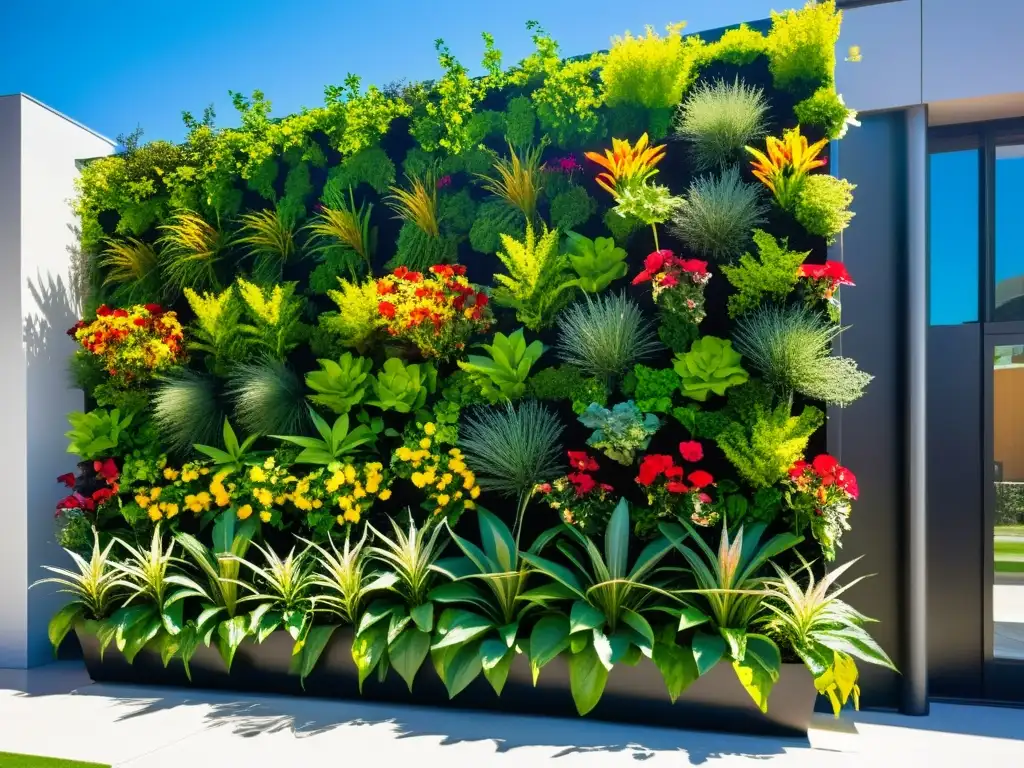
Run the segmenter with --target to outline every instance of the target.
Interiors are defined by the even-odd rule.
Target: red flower
[[[537,490],[542,493],[550,493],[552,489],[551,483],[545,483],[538,485]]]
[[[823,276],[829,278],[837,285],[846,285],[853,286],[855,285],[844,264],[838,261],[830,260],[825,263],[823,270]]]
[[[642,271],[636,275],[632,282],[632,285],[638,285],[645,282],[651,280],[651,274],[646,271]]]
[[[441,264],[437,264],[430,267],[430,271],[435,274],[445,277],[450,277],[455,274],[454,269],[451,265]]]
[[[599,487],[602,491],[609,492],[613,492],[613,486],[607,483],[600,483]]]
[[[395,293],[397,289],[390,281],[382,280],[377,282],[377,294],[382,296]]]
[[[699,273],[703,273],[707,272],[707,262],[697,259],[679,260],[678,265],[681,270],[685,272]]]
[[[636,482],[644,486],[648,486],[661,474],[674,464],[671,456],[654,454],[648,454],[642,460]]]
[[[481,292],[476,294],[475,306],[479,308],[486,307],[489,301],[489,297],[484,293]]]
[[[691,489],[682,482],[678,481],[671,481],[666,484],[666,489],[671,493],[675,494],[688,492]]]
[[[112,311],[107,305],[103,304],[96,311],[96,315],[99,317],[103,317],[111,315]]]
[[[660,250],[651,253],[646,258],[644,264],[645,271],[651,274],[659,272],[667,261],[673,260],[673,253],[669,250]]]
[[[58,501],[56,505],[56,510],[75,509],[80,508],[80,503],[76,494],[72,494]]]
[[[143,306],[151,315],[158,315],[162,313],[162,307],[158,304],[150,303]]]
[[[807,462],[800,460],[795,463],[790,469],[788,473],[791,479],[795,480],[804,474],[805,469],[808,465]]]
[[[577,496],[583,496],[590,492],[596,485],[592,476],[584,473],[573,473],[568,475],[568,479],[574,484]]]
[[[135,326],[142,327],[146,325],[146,319],[142,317],[138,317],[133,320],[133,323]]]
[[[385,301],[378,304],[378,309],[381,315],[389,319],[394,318],[396,310],[395,305]]]
[[[589,472],[596,471],[599,467],[596,461],[585,452],[581,451],[567,451],[570,466],[579,471]]]
[[[75,484],[76,479],[74,473],[69,472],[61,475],[57,478],[57,482],[62,483],[69,488],[73,488]]]
[[[422,298],[427,295],[431,293],[431,289],[424,287],[416,288],[415,295],[418,298]]]
[[[404,266],[400,266],[394,270],[393,275],[396,279],[404,279],[409,272],[408,268]]]
[[[91,498],[95,503],[100,504],[106,501],[114,495],[114,491],[109,488],[99,488],[91,494]]]
[[[836,468],[834,479],[835,485],[845,492],[853,499],[857,499],[859,491],[855,475],[848,469],[840,466]]]
[[[820,454],[812,461],[812,467],[817,474],[823,477],[827,475],[833,474],[836,469],[839,465],[838,460],[827,454]]]
[[[665,470],[664,473],[665,477],[669,479],[681,479],[684,475],[684,471],[682,467],[676,466],[673,465]]]
[[[420,282],[422,279],[422,273],[413,271],[407,271],[404,276],[404,278],[407,282],[416,283]]]
[[[460,265],[456,264],[451,266],[455,275],[460,276],[464,276],[466,273],[466,268],[464,265]]]
[[[120,474],[115,463],[110,457],[102,461],[94,461],[94,470],[108,482],[108,483],[117,479]]]
[[[696,470],[689,475],[689,479],[692,485],[696,488],[701,489],[706,487],[714,482],[712,475],[704,470]]]
[[[678,281],[676,277],[671,274],[666,274],[660,279],[660,284],[662,287],[669,288],[678,285]]]
[[[799,275],[802,277],[807,277],[813,279],[821,279],[826,276],[825,273],[825,266],[818,264],[804,264],[800,266]]]
[[[691,440],[679,443],[679,450],[682,457],[685,461],[692,462],[697,462],[702,460],[704,455],[702,446],[700,442]]]
[[[129,313],[124,309],[120,308],[113,311],[113,316],[119,318],[129,317]]]

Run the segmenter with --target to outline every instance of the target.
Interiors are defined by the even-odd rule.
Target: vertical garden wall
[[[771,718],[774,687],[787,708],[815,687],[838,707],[858,695],[856,662],[892,665],[863,628],[865,617],[837,597],[852,572],[830,566],[854,517],[857,478],[825,452],[824,410],[859,398],[872,377],[831,349],[842,330],[838,288],[854,284],[844,264],[826,260],[826,248],[850,222],[851,185],[828,174],[827,146],[857,122],[835,90],[833,68],[841,14],[828,2],[774,16],[766,34],[740,25],[711,42],[670,29],[614,39],[608,52],[566,60],[540,25],[527,23],[537,50],[511,68],[485,33],[484,75],[474,79],[439,40],[440,79],[363,89],[356,76],[326,90],[324,106],[277,120],[262,94],[234,95],[242,126],[226,130],[187,114],[184,144],[127,140],[124,153],[86,166],[77,201],[86,256],[80,268],[89,305],[70,334],[82,346],[71,366],[93,409],[70,415],[68,494],[58,508],[59,536],[76,561],[54,577],[76,596],[50,627],[55,644],[75,629],[96,676],[274,689],[514,707],[540,711],[561,692],[580,714],[620,717],[631,707],[652,720],[672,722],[671,701],[689,702],[682,722],[758,729]]]

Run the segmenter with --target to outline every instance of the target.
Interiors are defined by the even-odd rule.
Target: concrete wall
[[[0,389],[0,465],[4,466],[5,490],[0,515],[0,667],[25,667],[41,664],[52,658],[46,631],[49,619],[63,599],[51,589],[28,590],[28,585],[45,574],[39,565],[65,561],[54,541],[53,506],[62,494],[54,478],[73,468],[74,458],[66,453],[66,412],[83,408],[83,393],[70,387],[66,362],[74,347],[65,332],[78,316],[77,299],[71,287],[70,268],[77,243],[71,206],[78,159],[110,154],[112,143],[25,96],[0,97],[0,253],[5,279],[0,282],[0,356],[5,368]]]

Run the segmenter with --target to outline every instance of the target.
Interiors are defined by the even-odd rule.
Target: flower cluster
[[[549,483],[543,483],[534,487],[534,492],[542,495],[544,502],[558,513],[564,523],[578,527],[587,535],[596,535],[603,531],[616,503],[611,485],[596,480],[591,473],[599,469],[598,462],[583,451],[568,451],[569,464],[574,471]]]
[[[430,268],[430,275],[400,267],[389,276],[377,281],[378,309],[382,324],[391,336],[411,342],[426,357],[446,359],[455,352],[463,349],[471,334],[488,330],[492,320],[487,294],[478,291],[465,279],[465,266],[439,264]]]
[[[157,304],[135,305],[128,309],[112,309],[104,305],[98,307],[96,319],[88,323],[81,319],[67,333],[88,352],[101,358],[107,372],[118,385],[126,386],[150,378],[182,362],[185,356],[182,328],[174,312],[165,312]]]
[[[664,310],[693,325],[697,325],[706,317],[704,290],[712,275],[707,268],[707,262],[694,259],[679,259],[669,250],[660,250],[650,254],[645,258],[644,269],[633,279],[633,285],[651,282],[654,301]]]
[[[437,426],[433,421],[407,429],[405,443],[395,451],[392,461],[392,466],[398,476],[410,480],[415,488],[425,491],[427,498],[421,506],[432,514],[427,523],[435,523],[446,517],[453,525],[463,511],[475,508],[475,502],[481,491],[474,473],[466,466],[462,452],[456,447],[444,449],[445,443],[440,440]]]
[[[840,539],[843,532],[851,529],[848,520],[851,510],[851,501],[856,500],[859,492],[856,479],[852,472],[839,464],[838,460],[827,454],[820,454],[810,464],[798,460],[790,470],[785,494],[786,502],[796,515],[798,526],[809,525],[815,538],[820,544],[826,560],[834,560],[836,548],[841,546]]]
[[[306,513],[307,523],[317,537],[326,537],[336,525],[344,527],[353,525],[363,521],[372,508],[376,500],[385,501],[391,498],[390,480],[381,462],[354,463],[333,462],[326,467],[322,467],[298,480],[290,497],[292,502],[297,509]]]
[[[559,173],[567,175],[571,179],[576,171],[582,170],[582,166],[578,161],[574,154],[570,154],[563,157],[552,158],[544,163],[542,170],[549,173]]]
[[[95,518],[95,514],[100,507],[115,497],[119,490],[120,471],[112,458],[92,462],[93,478],[77,478],[74,473],[65,473],[57,478],[57,482],[61,483],[71,490],[70,494],[56,503],[56,516],[74,511],[82,513],[91,518]]]
[[[843,285],[854,286],[851,276],[842,262],[830,260],[822,264],[804,264],[800,267],[799,276],[807,279],[807,286],[805,294],[806,302],[812,308],[821,303],[825,302],[830,319],[834,322],[840,322],[840,305],[838,297],[838,288]]]
[[[705,470],[696,469],[687,473],[682,466],[676,465],[672,455],[648,454],[642,459],[636,481],[647,495],[648,507],[634,509],[635,528],[638,535],[651,535],[657,531],[658,522],[685,516],[696,525],[707,527],[717,524],[720,514],[712,508],[713,501],[707,490],[714,484],[714,477]],[[698,441],[687,441],[679,444],[679,451],[683,461],[694,464],[704,458],[703,446]]]

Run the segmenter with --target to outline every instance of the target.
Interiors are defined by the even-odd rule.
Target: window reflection
[[[995,174],[995,286],[994,295],[995,305],[993,319],[997,321],[1024,320],[1024,248],[1022,244],[1021,214],[1024,207],[1024,145],[996,147]]]
[[[979,151],[974,149],[932,154],[930,158],[930,231],[929,236],[930,300],[930,324],[935,325],[953,325],[978,321],[979,288]]]

